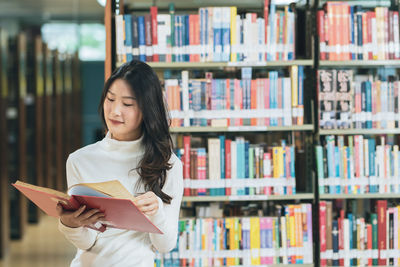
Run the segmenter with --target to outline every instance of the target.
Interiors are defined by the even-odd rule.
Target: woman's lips
[[[119,125],[124,123],[116,120],[109,119],[110,122],[114,125]]]

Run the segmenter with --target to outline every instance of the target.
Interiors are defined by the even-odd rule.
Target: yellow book
[[[240,248],[240,244],[242,240],[242,226],[239,220],[239,218],[234,218],[234,223],[235,241],[235,250],[239,250]],[[241,258],[237,257],[235,259],[235,265],[240,265],[240,259]]]
[[[281,147],[273,147],[273,176],[274,178],[278,178],[282,177],[284,173],[283,154],[283,148]]]
[[[225,226],[226,230],[229,234],[227,237],[227,243],[229,246],[229,250],[231,250],[231,251],[235,249],[235,238],[234,229],[233,218],[225,218]],[[234,258],[229,257],[228,259],[227,257],[227,265],[230,266],[235,265],[235,261]]]
[[[253,217],[251,218],[250,219],[250,239],[251,259],[251,264],[254,265],[259,265],[261,264],[260,259],[260,222],[259,217]]]
[[[231,8],[230,6],[231,16],[230,27],[231,45],[231,59],[230,57],[231,62],[236,62],[237,60],[236,46],[237,44],[237,26],[236,22],[237,8],[236,6],[232,6]]]
[[[293,109],[297,108],[298,104],[298,66],[296,65],[290,66],[291,89],[292,87],[292,114],[294,111]]]

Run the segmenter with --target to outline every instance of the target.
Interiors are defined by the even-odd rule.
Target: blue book
[[[323,147],[319,145],[315,147],[315,152],[317,164],[317,177],[320,181],[326,178],[325,176],[324,178],[323,153]],[[324,194],[325,192],[324,188],[325,188],[323,184],[322,186],[320,182],[319,185],[319,194]]]
[[[276,28],[275,17],[276,9],[275,2],[274,4],[272,0],[270,3],[270,13],[268,17],[269,23],[268,21],[268,25],[270,25],[270,34],[268,37],[268,43],[272,44],[271,40],[276,40]],[[267,46],[267,61],[276,60],[275,52],[277,51],[273,50],[272,50],[270,46]]]
[[[270,87],[270,108],[274,113],[274,109],[277,109],[278,107],[278,96],[277,92],[278,88],[278,72],[276,71],[271,71],[270,73],[269,71]],[[278,126],[278,121],[276,117],[270,119],[270,125],[273,126]]]
[[[366,127],[367,129],[371,129],[372,127],[372,88],[370,80],[365,82],[366,96],[366,113],[371,115],[367,116]]]
[[[221,179],[225,179],[225,136],[221,135],[219,136],[220,142],[220,163]],[[219,195],[224,196],[225,194],[225,188],[220,188],[219,193]]]
[[[226,62],[230,60],[230,27],[231,17],[230,19],[231,13],[230,15],[231,8],[229,7],[223,7],[222,10],[222,52],[221,61],[222,61]]]
[[[133,60],[139,60],[139,41],[138,24],[138,18],[136,15],[132,15],[132,48]]]
[[[213,61],[216,62],[220,62],[222,59],[222,8],[220,7],[214,7],[213,10],[213,29],[214,33],[213,38],[214,38],[213,51]]]
[[[189,15],[185,15],[184,18],[184,27],[185,39],[184,37],[185,43],[185,54],[184,59],[185,62],[189,62],[190,60],[190,52],[189,50],[190,46],[189,35],[190,37],[189,30],[190,26],[189,25]]]
[[[332,223],[332,245],[334,257],[333,256],[332,265],[335,266],[339,266],[339,233],[338,222],[337,220],[333,220]]]
[[[369,166],[369,173],[370,177],[376,177],[375,162],[376,146],[374,138],[369,138],[368,141],[368,150],[369,156],[368,154]],[[376,193],[378,192],[377,187],[376,185],[370,187],[370,192],[372,193]]]
[[[171,44],[172,52],[171,59],[172,57],[172,62],[175,62],[176,60],[176,54],[174,53],[174,49],[176,45],[175,25],[176,21],[175,16],[175,10],[174,3],[170,3],[169,6],[169,12],[171,20]]]
[[[291,178],[295,178],[296,177],[295,172],[295,147],[292,145],[290,148],[291,158],[290,156],[291,160],[290,164],[291,168],[290,166],[291,172]],[[296,189],[295,185],[292,189],[292,193],[295,194],[296,194]]]
[[[133,57],[132,52],[132,44],[133,46],[132,37],[132,16],[130,15],[123,15],[125,24],[125,40],[124,42],[126,54],[127,63],[128,62],[132,61]]]
[[[357,21],[356,20],[357,26],[357,58],[358,60],[362,60],[363,59],[362,46],[363,48],[362,23],[362,6],[358,5],[354,7],[356,8],[355,9]]]
[[[142,61],[146,61],[146,53],[145,34],[145,23],[144,16],[140,16],[138,17],[138,21],[139,45],[139,60]]]
[[[243,84],[243,109],[251,109],[251,86],[252,72],[252,68],[248,67],[246,67],[241,69],[241,76]],[[251,119],[243,119],[243,125],[251,125]]]
[[[350,47],[351,59],[354,60],[356,59],[356,54],[354,52],[355,48],[355,44],[354,23],[354,6],[350,6]]]
[[[335,151],[334,150],[335,156],[335,176],[338,181],[340,181],[341,177],[341,158],[338,145],[334,147]],[[340,182],[338,186],[337,184],[335,187],[336,188],[335,193],[339,194],[341,193],[341,189]]]
[[[353,224],[356,224],[355,219],[353,216],[354,215],[350,213],[349,215],[348,213],[349,227],[349,245],[350,243],[349,248],[350,250],[355,249],[353,246]],[[350,265],[353,266],[354,266],[352,262],[352,259],[350,259]]]
[[[304,104],[304,77],[305,79],[304,72],[304,66],[300,65],[298,67],[298,106],[303,106]]]
[[[249,177],[249,149],[250,145],[249,141],[245,141],[245,172],[245,178],[248,179]],[[249,187],[245,187],[245,195],[249,195]]]
[[[245,177],[245,148],[244,139],[240,138],[241,139],[236,139],[237,151],[237,178],[240,179],[244,179]],[[245,192],[244,188],[240,187],[237,190],[237,195],[243,195],[246,193]]]

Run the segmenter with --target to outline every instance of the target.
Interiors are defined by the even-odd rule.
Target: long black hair
[[[115,70],[105,84],[102,94],[99,106],[99,110],[104,126],[107,128],[104,115],[103,105],[109,89],[115,80],[122,79],[129,85],[135,96],[143,117],[142,127],[144,154],[137,167],[137,171],[140,177],[140,181],[143,182],[146,191],[151,190],[166,203],[170,203],[172,198],[162,191],[166,178],[166,172],[172,167],[169,161],[172,154],[173,145],[169,129],[169,115],[167,111],[163,96],[160,82],[156,74],[150,66],[143,62],[135,60],[124,64]]]

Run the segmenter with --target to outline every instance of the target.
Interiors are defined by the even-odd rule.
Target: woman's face
[[[117,79],[112,84],[108,91],[103,105],[105,121],[113,139],[121,141],[130,141],[138,139],[141,135],[142,112],[140,110],[134,94],[129,85],[123,79]]]

